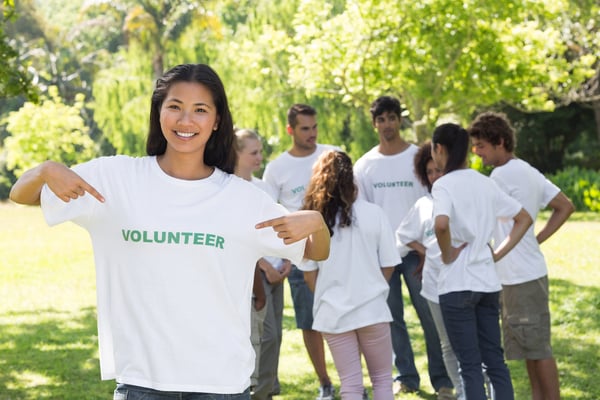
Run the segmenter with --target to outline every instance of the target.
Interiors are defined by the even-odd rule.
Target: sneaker
[[[456,396],[455,396],[452,388],[446,387],[441,387],[438,391],[437,396],[437,400],[456,400]]]
[[[400,393],[414,393],[418,391],[418,389],[410,387],[405,384],[399,380],[398,381],[397,379],[393,381],[393,394],[396,395]]]
[[[334,387],[330,384],[326,384],[328,385],[324,385],[319,388],[319,396],[315,399],[318,400],[332,400],[334,399],[335,391]]]

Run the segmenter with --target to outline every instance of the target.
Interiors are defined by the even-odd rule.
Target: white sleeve
[[[381,208],[377,205],[380,224],[380,240],[378,240],[379,247],[378,248],[378,256],[380,267],[388,267],[397,265],[402,262],[395,244],[394,235],[392,228],[387,217]]]
[[[315,261],[306,259],[303,260],[303,261],[297,264],[295,264],[299,270],[304,271],[314,271],[319,269],[319,263]]]
[[[444,215],[450,218],[452,217],[452,213],[453,205],[452,198],[450,194],[445,187],[437,184],[438,182],[436,181],[433,186],[431,194],[433,198],[433,218],[434,218],[440,215]]]
[[[506,193],[492,180],[493,185],[495,190],[495,206],[496,217],[500,219],[510,219],[517,215],[523,206],[515,199]]]
[[[401,222],[396,231],[396,246],[405,246],[412,241],[422,242],[423,234],[423,222],[421,219],[418,207],[418,201],[408,212]]]

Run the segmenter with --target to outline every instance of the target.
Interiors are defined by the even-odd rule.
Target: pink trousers
[[[327,342],[335,364],[341,383],[341,400],[362,400],[364,391],[361,358],[361,353],[364,357],[373,389],[373,400],[394,400],[392,389],[392,368],[391,355],[393,354],[390,329],[390,323],[380,323],[359,328],[348,332],[334,334],[322,333]]]

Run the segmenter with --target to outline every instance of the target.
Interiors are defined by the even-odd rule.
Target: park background
[[[340,145],[355,160],[378,142],[368,112],[371,101],[383,93],[399,97],[405,107],[403,136],[412,143],[423,143],[440,121],[452,121],[467,125],[477,112],[490,109],[506,112],[517,128],[518,155],[533,164],[563,189],[576,205],[578,213],[559,236],[543,246],[549,261],[555,339],[566,399],[600,399],[600,386],[591,374],[598,367],[600,328],[595,316],[600,305],[598,273],[591,269],[598,263],[600,194],[600,7],[598,0],[352,0],[220,0],[192,1],[170,0],[0,0],[0,200],[5,200],[14,181],[25,170],[49,158],[71,165],[97,156],[117,154],[144,155],[151,95],[156,78],[173,65],[188,62],[210,64],[224,80],[236,126],[256,129],[264,138],[266,162],[291,145],[285,130],[287,107],[296,102],[306,102],[318,109],[319,142]],[[3,203],[0,207],[0,399],[81,398],[106,398],[107,383],[100,383],[97,371],[93,270],[87,235],[74,227],[45,228],[38,210]],[[286,399],[312,398],[312,376],[288,312],[284,348],[284,362]],[[518,393],[526,397],[524,371],[511,364]],[[472,167],[487,173],[476,156],[471,157]],[[413,334],[418,353],[420,339],[418,330]]]

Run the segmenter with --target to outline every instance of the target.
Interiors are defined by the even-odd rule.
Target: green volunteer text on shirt
[[[225,241],[223,237],[215,234],[194,232],[177,232],[136,230],[122,229],[122,235],[124,240],[127,241],[145,243],[170,244],[197,245],[211,246],[223,249]]]

